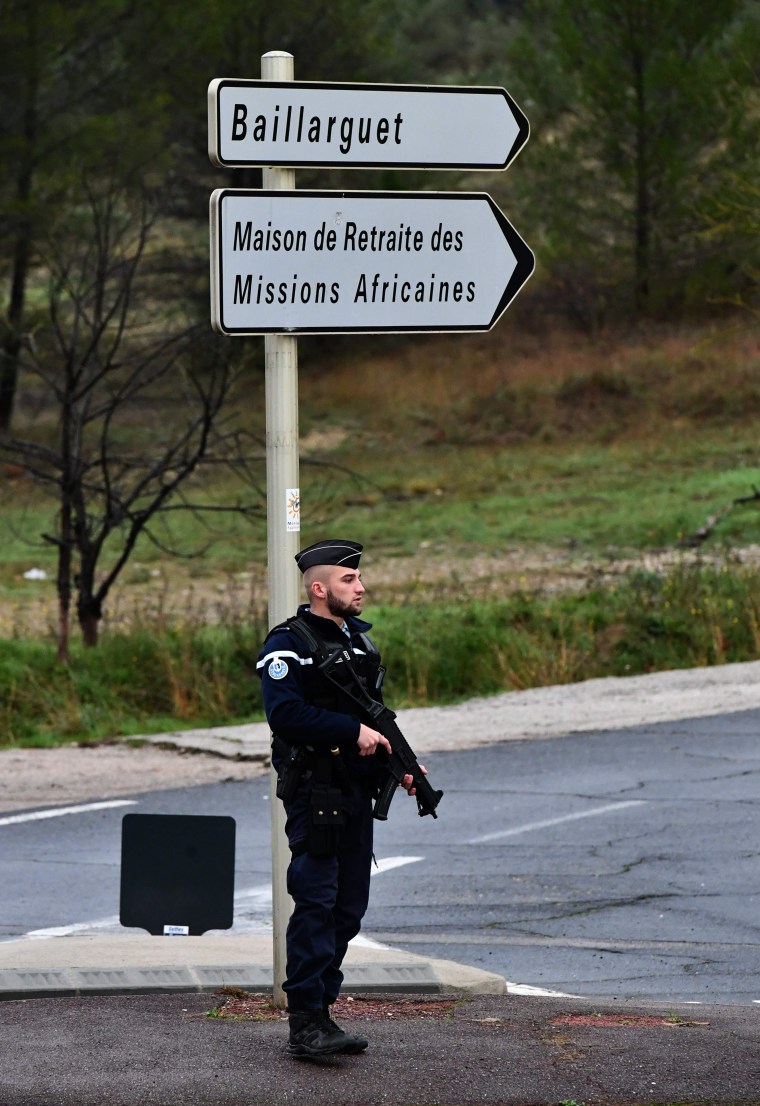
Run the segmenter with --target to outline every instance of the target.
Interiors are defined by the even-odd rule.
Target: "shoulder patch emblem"
[[[287,662],[281,658],[275,658],[270,664],[268,668],[268,674],[272,679],[277,680],[283,679],[287,675],[289,670]]]

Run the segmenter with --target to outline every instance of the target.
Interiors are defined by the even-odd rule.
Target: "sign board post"
[[[273,333],[265,336],[268,612],[270,628],[295,613],[298,601],[300,581],[295,556],[299,549],[300,511],[298,440],[298,383],[297,338],[289,334]],[[273,1003],[282,1010],[287,1004],[282,986],[286,966],[285,932],[292,905],[286,886],[286,873],[289,856],[285,831],[285,815],[283,805],[276,797],[277,774],[270,766],[270,806],[272,862],[273,943]],[[261,57],[263,80],[292,81],[294,73],[294,56],[284,52],[270,52]],[[264,189],[287,194],[296,187],[294,170],[267,166],[263,171]]]

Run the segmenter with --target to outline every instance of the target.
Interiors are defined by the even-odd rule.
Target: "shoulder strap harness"
[[[286,620],[275,629],[287,628],[296,633],[306,645],[316,664],[320,664],[329,657],[337,646],[331,646],[312,629],[303,618],[297,615]],[[379,657],[379,651],[370,636],[361,631],[358,636],[366,653],[372,657]]]

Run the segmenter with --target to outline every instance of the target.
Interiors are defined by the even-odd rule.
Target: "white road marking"
[[[412,863],[422,861],[425,857],[415,856],[397,856],[377,860],[376,867],[374,863],[371,872],[372,876]]]
[[[525,984],[516,984],[506,980],[507,990],[509,994],[537,997],[564,998],[579,998],[584,997],[573,994],[552,990],[545,989]]]
[[[87,935],[95,931],[120,929],[120,921],[118,916],[114,915],[96,920],[55,927],[51,927],[30,931],[18,938],[12,938],[12,940],[33,940],[82,935]]]
[[[250,908],[263,907],[267,906],[271,908],[272,898],[272,887],[270,882],[239,891],[234,894],[234,902],[237,909],[246,906]]]
[[[640,805],[644,805],[645,800],[632,800],[623,802],[609,804],[588,810],[574,813],[556,818],[530,823],[470,839],[466,844],[480,844],[555,826],[568,822],[613,812]]]
[[[394,951],[393,946],[381,943],[360,933],[350,941],[350,945],[361,947],[387,951]]]
[[[53,818],[66,815],[84,813],[98,810],[115,808],[137,804],[137,800],[111,800],[73,806],[46,809],[15,815],[0,816],[0,826],[17,824]]]

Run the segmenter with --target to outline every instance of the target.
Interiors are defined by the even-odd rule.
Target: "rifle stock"
[[[373,818],[386,821],[391,802],[398,786],[406,775],[411,775],[419,816],[429,815],[437,818],[436,808],[443,795],[443,791],[434,789],[423,772],[412,749],[395,721],[396,716],[394,712],[371,697],[359,680],[353,668],[349,651],[340,647],[318,666],[327,679],[343,693],[354,705],[359,707],[366,720],[389,740],[392,753],[380,747],[376,754],[382,760],[387,776],[373,807]],[[339,678],[336,669],[345,677],[345,683]]]

